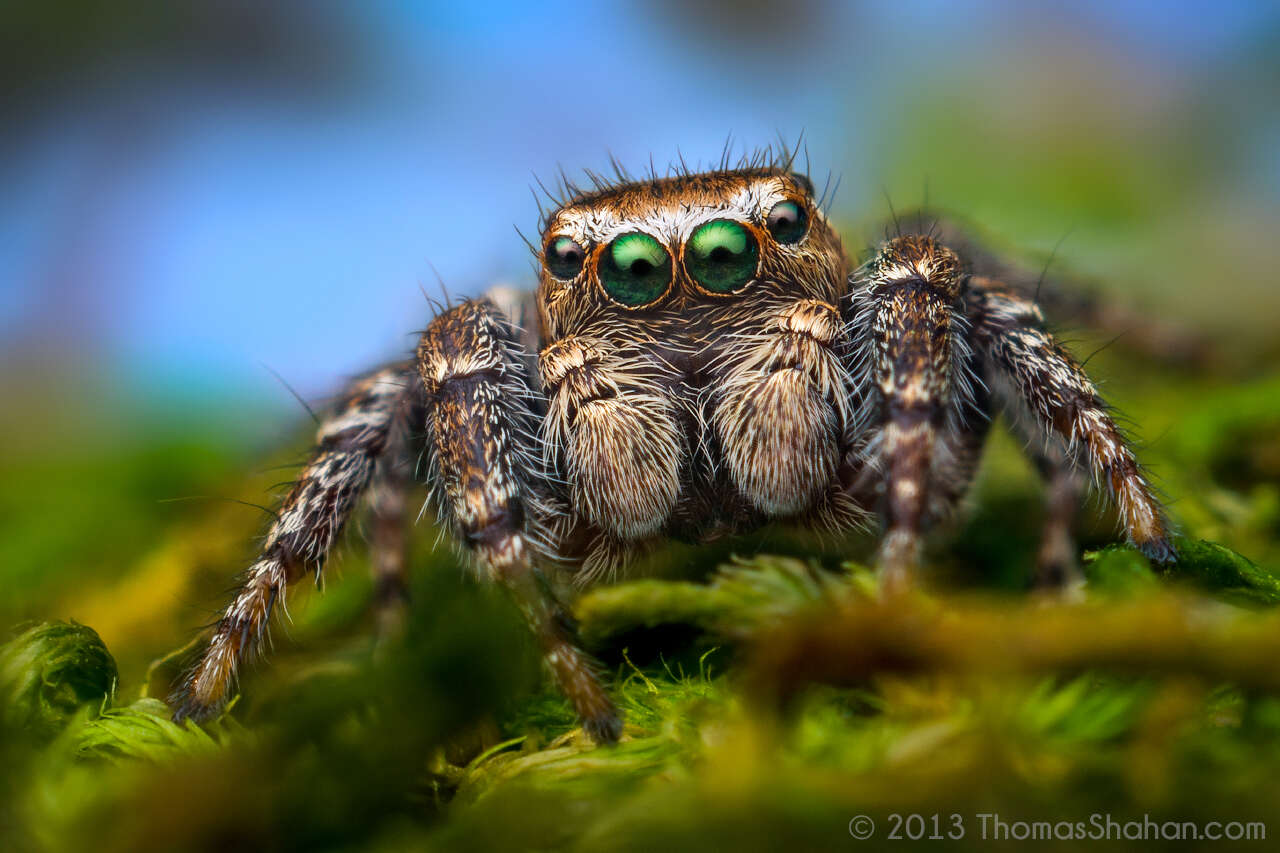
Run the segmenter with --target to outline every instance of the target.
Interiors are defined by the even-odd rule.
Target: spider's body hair
[[[431,508],[480,576],[508,588],[525,615],[558,683],[597,742],[618,739],[622,722],[542,573],[553,568],[583,582],[616,573],[637,550],[664,537],[702,542],[783,519],[839,533],[878,517],[886,528],[878,558],[886,588],[910,584],[927,528],[952,513],[973,480],[993,412],[1005,407],[1050,485],[1051,514],[1041,552],[1041,582],[1060,584],[1070,579],[1074,554],[1068,532],[1084,470],[1115,500],[1126,536],[1157,561],[1174,557],[1163,512],[1132,451],[1082,368],[1048,335],[1036,302],[970,270],[964,257],[928,232],[894,232],[854,274],[807,178],[791,173],[791,155],[698,175],[687,170],[642,181],[596,179],[592,193],[575,192],[543,219],[541,279],[532,299],[513,294],[443,306],[421,337],[415,360],[360,379],[320,427],[316,448],[179,698],[177,716],[206,716],[222,704],[242,657],[263,638],[273,604],[309,568],[317,573],[362,491],[371,484],[379,599],[402,597],[405,496],[418,437]],[[640,275],[660,271],[640,291],[609,290],[600,263],[628,239],[648,246]],[[706,276],[708,250],[695,235],[732,234],[737,260],[751,260],[725,280]]]
[[[534,178],[543,197],[534,196],[539,204],[539,223],[542,233],[547,233],[554,215],[569,207],[595,205],[602,201],[633,192],[640,186],[673,188],[707,180],[714,181],[727,175],[768,174],[791,173],[801,149],[799,144],[789,144],[784,141],[746,151],[736,158],[732,154],[732,139],[727,139],[719,160],[706,169],[699,163],[691,166],[682,156],[670,163],[662,175],[651,159],[646,170],[638,176],[627,170],[616,158],[611,157],[612,176],[584,169],[585,184],[572,179],[562,168],[554,185],[549,186],[540,179]],[[808,181],[807,176],[799,176]]]
[[[967,342],[968,325],[960,298],[964,281],[959,257],[926,235],[908,235],[890,241],[852,277],[850,334],[856,336],[856,370],[864,396],[859,425],[861,437],[859,491],[882,496],[887,527],[880,554],[889,584],[901,583],[918,558],[921,530],[950,513],[975,471],[979,445],[971,436],[985,432],[985,414],[977,404],[971,352]]]
[[[515,330],[505,316],[487,302],[466,302],[441,314],[423,335],[417,356],[426,402],[427,443],[436,506],[442,523],[470,553],[477,567],[488,579],[509,589],[525,615],[560,686],[597,740],[616,740],[621,731],[617,711],[574,639],[567,616],[543,585],[537,569],[539,550],[546,551],[551,516],[565,514],[542,476],[535,424],[541,402],[527,375]]]
[[[1037,305],[986,280],[974,287],[982,315],[974,336],[989,354],[992,372],[1016,419],[1029,419],[1039,424],[1053,447],[1061,448],[1071,465],[1089,472],[1095,484],[1115,501],[1127,539],[1154,559],[1164,563],[1177,556],[1169,542],[1169,524],[1149,482],[1135,456],[1093,384],[1066,351],[1043,328],[1043,317]]]
[[[1159,562],[1174,558],[1167,521],[1146,477],[1091,382],[1067,352],[1043,329],[1044,317],[1034,303],[991,280],[967,274],[959,256],[930,235],[898,232],[852,278],[850,335],[856,338],[853,377],[865,394],[859,420],[861,472],[854,489],[864,504],[879,504],[887,527],[879,557],[889,585],[905,576],[918,559],[921,531],[952,513],[973,479],[990,419],[999,405],[1012,413],[1016,432],[1040,445],[1034,456],[1051,488],[1051,514],[1041,554],[1040,578],[1070,574],[1064,541],[1079,490],[1075,470],[1085,470],[1115,501],[1128,539]]]
[[[533,493],[538,461],[528,438],[537,434],[527,382],[522,380],[523,367],[510,346],[508,324],[496,310],[481,303],[465,303],[440,315],[423,336],[418,348],[418,368],[427,401],[426,431],[428,476],[433,492],[430,504],[436,507],[441,521],[457,542],[474,545],[478,565],[491,575],[513,560],[520,560],[531,546],[525,533],[525,496]]]
[[[810,182],[779,167],[758,164],[735,170],[686,175],[602,188],[572,200],[548,217],[543,242],[565,237],[584,247],[592,260],[570,281],[543,274],[537,295],[543,338],[539,369],[548,401],[543,444],[558,474],[572,484],[571,510],[582,522],[575,528],[575,545],[582,550],[580,575],[588,580],[625,562],[629,553],[657,536],[699,541],[748,530],[774,518],[812,518],[827,527],[847,530],[863,517],[833,484],[852,437],[852,390],[842,356],[847,347],[839,308],[848,270],[841,244],[815,203]],[[622,233],[649,234],[670,251],[676,269],[668,290],[656,304],[638,310],[619,305],[604,292],[592,269],[601,251]],[[708,221],[726,219],[748,228],[761,248],[758,272],[743,293],[711,294],[683,271],[683,248],[694,230]],[[765,228],[765,215],[782,200],[803,205],[810,223],[807,238],[792,245],[777,244]]]

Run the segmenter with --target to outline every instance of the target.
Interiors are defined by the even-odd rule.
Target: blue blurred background
[[[1165,311],[1262,345],[1274,331],[1277,203],[1280,198],[1280,15],[1274,3],[1005,3],[658,0],[591,4],[182,1],[24,3],[6,13],[4,134],[0,139],[0,313],[5,387],[41,404],[211,407],[255,403],[281,413],[295,406],[262,365],[275,369],[307,397],[321,394],[372,362],[406,352],[429,316],[420,288],[473,294],[496,282],[530,283],[530,255],[512,226],[536,233],[533,178],[607,167],[609,152],[629,167],[715,160],[730,134],[736,150],[803,137],[815,178],[840,177],[836,219],[851,224],[885,212],[884,190],[902,207],[920,203],[927,181],[932,201],[964,213],[1024,248],[1045,250],[1070,230],[1059,257]],[[1230,293],[1260,303],[1242,330]]]

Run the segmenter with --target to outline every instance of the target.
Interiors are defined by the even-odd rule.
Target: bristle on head
[[[659,173],[651,156],[646,168],[637,175],[627,169],[614,154],[608,154],[610,175],[587,169],[582,170],[583,179],[573,179],[561,168],[555,181],[549,184],[535,175],[534,195],[539,197],[540,230],[545,230],[555,212],[564,207],[593,204],[615,194],[644,187],[656,195],[683,191],[699,179],[734,176],[747,177],[789,174],[809,193],[813,193],[813,184],[808,175],[793,172],[796,159],[801,150],[799,143],[792,145],[781,142],[745,151],[735,158],[732,153],[732,139],[730,135],[717,161],[704,164],[701,160],[689,163],[679,151],[676,159],[668,162],[665,172]]]

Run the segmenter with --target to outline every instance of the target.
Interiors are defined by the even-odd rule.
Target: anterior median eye
[[[803,207],[791,201],[782,201],[775,205],[769,212],[766,219],[767,228],[779,243],[787,244],[797,242],[806,234],[808,223],[808,215]]]
[[[669,253],[657,240],[647,234],[635,232],[618,236],[605,250],[599,268],[600,279],[609,297],[629,307],[636,307],[653,302],[666,292],[672,280],[672,267]]]
[[[566,236],[561,236],[552,240],[546,250],[545,256],[547,267],[553,276],[559,279],[566,280],[574,278],[582,269],[585,259],[585,251],[578,243]]]
[[[691,236],[686,247],[684,264],[688,274],[707,290],[719,293],[732,292],[744,286],[756,275],[759,251],[756,239],[743,224],[729,220],[714,220],[698,227]]]

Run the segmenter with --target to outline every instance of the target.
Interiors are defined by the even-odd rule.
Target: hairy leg
[[[334,542],[368,484],[391,433],[400,427],[419,384],[409,364],[397,364],[375,371],[352,383],[330,415],[321,422],[312,456],[280,508],[257,559],[246,572],[240,589],[217,624],[210,643],[173,698],[176,718],[205,718],[217,712],[225,701],[244,657],[261,643],[268,629],[273,608],[289,584],[311,572],[318,578]]]
[[[886,395],[886,422],[879,433],[875,449],[884,487],[883,506],[885,529],[878,556],[883,588],[888,592],[901,591],[911,586],[921,553],[921,538],[924,528],[935,449],[938,443],[941,418],[939,401],[935,399],[904,400],[904,389],[900,380]],[[894,379],[913,381],[910,374],[900,375]]]
[[[402,626],[408,595],[407,573],[408,495],[413,482],[413,469],[416,459],[409,437],[408,421],[413,419],[406,419],[390,433],[386,449],[377,464],[368,493],[370,513],[370,561],[374,584],[374,603],[379,637],[385,637],[397,634]],[[419,405],[414,423],[422,424],[422,413]]]
[[[1034,586],[1043,589],[1065,589],[1076,585],[1082,580],[1072,528],[1083,497],[1081,479],[1073,467],[1064,460],[1041,466],[1046,485],[1046,517],[1037,558]]]
[[[910,587],[920,554],[920,536],[923,532],[929,494],[929,472],[942,423],[947,391],[945,376],[936,369],[937,352],[933,352],[933,329],[948,326],[946,305],[937,304],[925,287],[912,284],[877,289],[860,298],[873,317],[874,341],[870,342],[873,353],[868,357],[869,383],[878,389],[878,411],[873,415],[877,424],[864,451],[863,492],[872,483],[881,493],[884,533],[878,557],[882,587],[889,593]]]
[[[1006,393],[1004,404],[1012,432],[1022,443],[1045,488],[1045,515],[1031,585],[1040,590],[1070,590],[1082,581],[1073,528],[1083,502],[1086,481],[1064,443],[1057,435],[1047,433],[1026,406],[1009,401]]]
[[[1043,328],[1043,318],[1037,306],[987,280],[974,279],[968,297],[977,343],[986,360],[994,392],[1016,411],[1024,408],[1043,434],[1059,441],[1072,465],[1087,470],[1116,503],[1127,538],[1151,558],[1162,563],[1176,559],[1165,514],[1135,456],[1092,383],[1071,356]]]
[[[973,407],[973,385],[967,374],[970,358],[964,338],[964,319],[955,309],[959,263],[953,254],[927,237],[911,235],[890,240],[855,278],[852,306],[854,328],[868,330],[854,353],[859,386],[873,389],[862,418],[871,426],[863,453],[865,468],[855,489],[866,489],[869,481],[881,488],[885,531],[878,557],[884,591],[893,592],[910,587],[920,554],[922,533],[940,505],[952,506],[963,490],[950,481],[956,477],[970,478],[975,457],[968,433],[978,433],[965,420]]]
[[[598,742],[615,741],[622,731],[619,713],[594,673],[592,661],[577,647],[572,622],[553,596],[534,564],[537,537],[530,534],[539,516],[540,458],[533,404],[538,397],[525,370],[525,360],[511,324],[488,300],[465,302],[436,317],[424,334],[418,349],[418,365],[426,393],[426,421],[435,505],[460,545],[472,555],[483,575],[506,588],[524,613],[561,689],[573,704],[589,735]]]
[[[993,253],[982,245],[981,229],[951,214],[929,209],[900,212],[899,221],[927,228],[941,242],[959,253],[971,274],[1000,282],[1001,287],[1039,305],[1056,322],[1087,328],[1113,335],[1124,334],[1127,347],[1167,363],[1196,367],[1212,366],[1221,358],[1213,342],[1188,325],[1155,316],[1124,300],[1122,293],[1101,291],[1096,284],[1076,276],[1055,262],[1056,250],[1044,259],[1034,263],[1029,255],[1020,259],[1007,253]],[[1065,241],[1069,232],[1064,231],[1061,239]]]
[[[1045,519],[1036,561],[1035,574],[1032,582],[1034,587],[1047,590],[1070,588],[1082,580],[1077,555],[1077,548],[1072,529],[1083,500],[1084,479],[1059,440],[1048,441],[1027,429],[1026,418],[1015,419],[1014,429],[1027,444],[1027,450],[1045,486]]]

